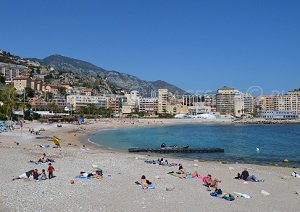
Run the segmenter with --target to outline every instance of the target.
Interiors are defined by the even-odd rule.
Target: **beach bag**
[[[223,199],[230,201],[234,201],[235,199],[235,197],[233,195],[229,194],[225,194],[223,197]]]

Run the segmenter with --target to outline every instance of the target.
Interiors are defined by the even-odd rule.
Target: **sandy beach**
[[[22,135],[20,129],[0,134],[0,166],[1,170],[0,197],[0,211],[149,211],[298,211],[300,200],[300,196],[296,192],[300,193],[300,178],[291,177],[291,172],[300,170],[291,168],[245,164],[224,164],[210,161],[204,162],[187,160],[168,157],[168,162],[182,163],[185,169],[190,172],[197,171],[202,175],[211,174],[222,181],[219,187],[225,192],[231,193],[238,192],[250,194],[251,198],[236,197],[234,201],[230,201],[210,196],[210,192],[202,184],[202,179],[180,179],[166,174],[178,168],[144,163],[144,159],[157,159],[156,156],[145,154],[132,154],[100,148],[86,142],[87,134],[106,129],[165,125],[174,124],[185,124],[192,120],[176,120],[172,119],[156,120],[136,119],[135,121],[129,120],[114,120],[104,119],[90,122],[90,124],[78,126],[64,123],[60,129],[54,124],[50,124],[35,122],[28,122],[24,124]],[[36,165],[28,161],[40,158],[43,153],[56,161],[52,164],[55,168],[55,178],[42,181],[36,181],[32,179],[11,180],[30,169],[46,169],[48,165],[44,164]],[[29,128],[39,129],[44,128],[39,137],[56,136],[62,139],[62,148],[40,148],[41,143],[53,145],[47,138],[41,139],[36,139],[37,136],[30,133]],[[90,172],[95,165],[103,170],[104,180],[90,179],[82,179],[74,178],[82,171]],[[266,181],[263,182],[248,182],[232,179],[240,172],[246,167],[249,172]],[[155,189],[148,189],[144,190],[134,184],[135,181],[139,181],[143,174],[154,184]],[[88,147],[86,151],[79,150],[83,143]],[[230,122],[217,122],[222,125]],[[265,190],[269,195],[261,194]],[[74,180],[74,184],[69,183]],[[15,142],[19,142],[18,146]]]

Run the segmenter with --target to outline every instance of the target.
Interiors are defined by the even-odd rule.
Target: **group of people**
[[[43,168],[41,173],[40,171],[39,173],[38,169],[33,169],[26,172],[15,178],[13,178],[13,180],[22,179],[28,179],[32,176],[34,180],[39,180],[37,181],[49,179],[56,177],[54,175],[55,168],[54,168],[50,162],[48,165],[47,171],[48,173],[48,177],[47,177],[45,168],[44,170]]]
[[[184,169],[182,164],[180,163],[177,171],[174,171],[167,173],[180,178],[182,179],[185,178],[198,178],[202,179],[204,187],[205,186],[207,186],[207,190],[210,191],[211,191],[211,187],[212,188],[216,190],[220,190],[219,185],[221,182],[222,181],[216,178],[213,178],[211,174],[209,174],[206,176],[202,176],[196,171],[195,171],[192,173],[188,172]],[[236,178],[235,176],[235,179],[239,179],[247,181],[257,182],[261,182],[265,181],[263,180],[258,179],[255,175],[250,175],[247,169],[244,169],[241,174],[239,173],[238,173]]]
[[[38,135],[42,134],[40,132],[40,130],[36,131],[32,128],[29,128],[29,132],[32,134]]]

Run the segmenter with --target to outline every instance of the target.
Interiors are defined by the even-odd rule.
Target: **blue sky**
[[[1,15],[0,48],[24,57],[34,57],[43,58],[51,54],[56,53],[88,61],[109,70],[115,70],[134,75],[146,80],[164,80],[190,91],[205,90],[215,90],[224,85],[230,86],[246,92],[250,86],[261,86],[265,94],[269,94],[274,90],[285,92],[291,89],[300,87],[300,1],[294,0],[285,1],[273,0],[146,0],[113,0],[107,1],[97,0],[84,1],[64,0],[29,0],[1,1]]]

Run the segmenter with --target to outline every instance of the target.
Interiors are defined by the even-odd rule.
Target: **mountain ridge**
[[[63,71],[67,71],[77,73],[81,75],[96,76],[100,76],[116,87],[125,90],[129,91],[134,90],[138,90],[142,95],[146,96],[150,96],[153,92],[161,88],[167,88],[171,92],[176,95],[181,95],[185,93],[184,90],[174,85],[169,83],[162,80],[150,81],[143,80],[133,75],[128,74],[113,70],[107,70],[97,66],[89,62],[78,59],[76,59],[58,54],[53,54],[43,59],[31,58],[27,58],[31,60],[37,61],[42,64],[47,66],[51,66],[59,70]]]

